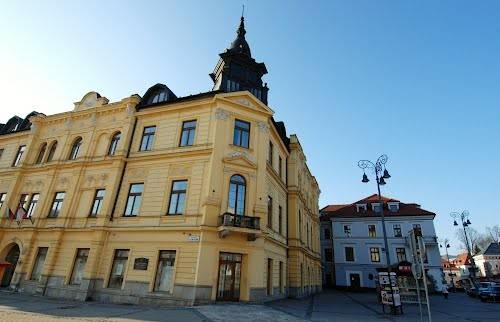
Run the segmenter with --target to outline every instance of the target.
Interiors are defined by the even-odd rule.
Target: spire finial
[[[242,8],[242,12],[241,19],[244,20],[244,14],[245,6],[243,3]]]

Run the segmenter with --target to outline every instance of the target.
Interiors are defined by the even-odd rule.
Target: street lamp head
[[[386,183],[383,177],[380,177],[379,180],[379,185],[385,185]]]
[[[369,180],[366,174],[367,173],[364,173],[362,178],[362,182],[365,183],[369,182]]]
[[[383,175],[382,178],[387,179],[389,179],[391,177],[387,169],[384,169]]]
[[[442,244],[439,244],[439,247],[442,248],[443,247]]]
[[[467,225],[471,225],[471,223],[469,219],[467,219],[466,223]]]
[[[453,225],[456,226],[458,226],[458,224],[456,220],[455,219]]]
[[[449,243],[448,245],[447,243],[446,248],[450,248],[451,247]]]

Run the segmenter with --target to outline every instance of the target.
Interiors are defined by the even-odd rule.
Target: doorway
[[[16,244],[14,244],[7,254],[5,258],[5,261],[11,264],[11,265],[6,268],[3,275],[0,285],[2,287],[8,287],[10,284],[19,258],[20,252],[19,246]]]
[[[218,279],[217,300],[222,301],[239,301],[240,293],[241,268],[242,258],[242,254],[220,252],[219,258],[219,275]]]
[[[349,277],[350,283],[350,287],[354,289],[359,289],[361,285],[360,284],[360,275],[357,273],[350,273]]]

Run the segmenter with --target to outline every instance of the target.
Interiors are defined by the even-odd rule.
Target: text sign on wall
[[[134,270],[147,270],[148,266],[149,259],[147,258],[136,258],[134,261]]]

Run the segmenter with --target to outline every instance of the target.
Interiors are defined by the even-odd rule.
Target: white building
[[[478,255],[474,256],[474,261],[476,266],[479,270],[481,276],[486,277],[491,277],[500,275],[500,243],[496,243],[494,242],[489,245],[485,251]]]
[[[381,205],[376,194],[353,203],[345,205],[332,205],[325,207],[320,211],[322,216],[322,228],[321,239],[323,263],[327,262],[324,255],[333,252],[334,271],[330,274],[335,277],[335,286],[358,288],[375,288],[376,269],[386,266],[385,252],[381,219]],[[443,286],[443,279],[441,261],[437,239],[433,221],[435,213],[422,209],[417,203],[403,203],[398,200],[382,197],[388,243],[390,264],[395,265],[404,261],[413,262],[407,236],[413,228],[420,228],[426,245],[426,259],[425,267],[428,271],[428,275],[435,286],[436,290],[441,290]],[[324,240],[325,230],[330,227],[333,240],[330,244]],[[325,269],[324,281],[326,282],[329,271]]]

